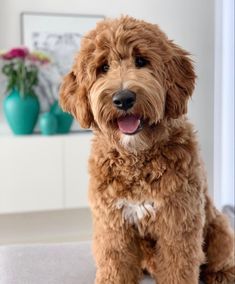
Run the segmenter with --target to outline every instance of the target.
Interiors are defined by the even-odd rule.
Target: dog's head
[[[128,17],[123,17],[116,20],[104,20],[97,25],[96,29],[87,34],[82,41],[81,48],[71,71],[65,78],[60,91],[60,101],[64,110],[73,114],[77,119],[82,127],[86,128],[93,127],[122,144],[127,148],[134,147],[142,149],[150,146],[148,137],[153,133],[161,120],[176,119],[186,113],[188,99],[192,94],[194,88],[195,74],[187,52],[180,48],[167,38],[158,26]]]

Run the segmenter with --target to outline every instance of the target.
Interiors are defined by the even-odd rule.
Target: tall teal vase
[[[38,99],[35,95],[28,95],[22,98],[17,90],[13,90],[4,100],[3,107],[5,116],[10,127],[14,134],[19,135],[23,135],[32,134],[34,128],[38,118],[39,112],[40,107]]]

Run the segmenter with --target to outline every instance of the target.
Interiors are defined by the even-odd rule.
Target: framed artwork
[[[74,54],[79,48],[81,38],[86,32],[95,27],[96,23],[104,17],[97,15],[87,15],[65,14],[36,13],[35,13],[26,12],[21,14],[21,43],[33,50],[40,50],[53,55],[57,62],[59,70],[62,74],[65,74],[71,66],[71,61]]]
[[[68,14],[41,13],[27,12],[23,12],[21,15],[21,44],[27,47],[31,50],[37,50],[46,53],[51,59],[51,63],[49,68],[43,68],[39,75],[39,84],[37,92],[38,92],[41,106],[41,111],[47,111],[56,99],[58,99],[58,92],[61,80],[64,75],[69,72],[72,65],[75,53],[79,50],[81,38],[82,38],[84,34],[95,27],[97,22],[105,17],[101,15],[90,15]]]

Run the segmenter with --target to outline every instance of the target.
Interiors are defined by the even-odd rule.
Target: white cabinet
[[[88,196],[87,192],[88,186],[88,159],[90,151],[90,138],[82,134],[76,137],[68,137],[65,142],[64,149],[64,153],[65,153],[64,157],[65,159],[64,163],[65,167],[65,186],[66,190],[65,199],[65,208],[82,207],[86,207],[88,203]]]
[[[87,165],[90,148],[91,133],[81,133],[68,135],[44,137],[37,135],[21,137],[0,137],[0,213],[22,212],[69,208],[84,207],[88,206],[87,197],[88,178]]]
[[[59,140],[45,138],[31,139],[32,138],[25,139],[17,138],[15,139],[0,139],[0,212],[26,211],[35,210],[60,208],[63,203],[62,197],[63,185],[62,179],[63,175],[62,168],[62,154]]]

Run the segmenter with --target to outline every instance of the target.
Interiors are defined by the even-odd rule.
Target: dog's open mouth
[[[118,127],[121,132],[128,135],[133,135],[140,131],[142,128],[142,123],[141,118],[137,115],[129,114],[131,115],[126,115],[119,118],[117,120]]]

